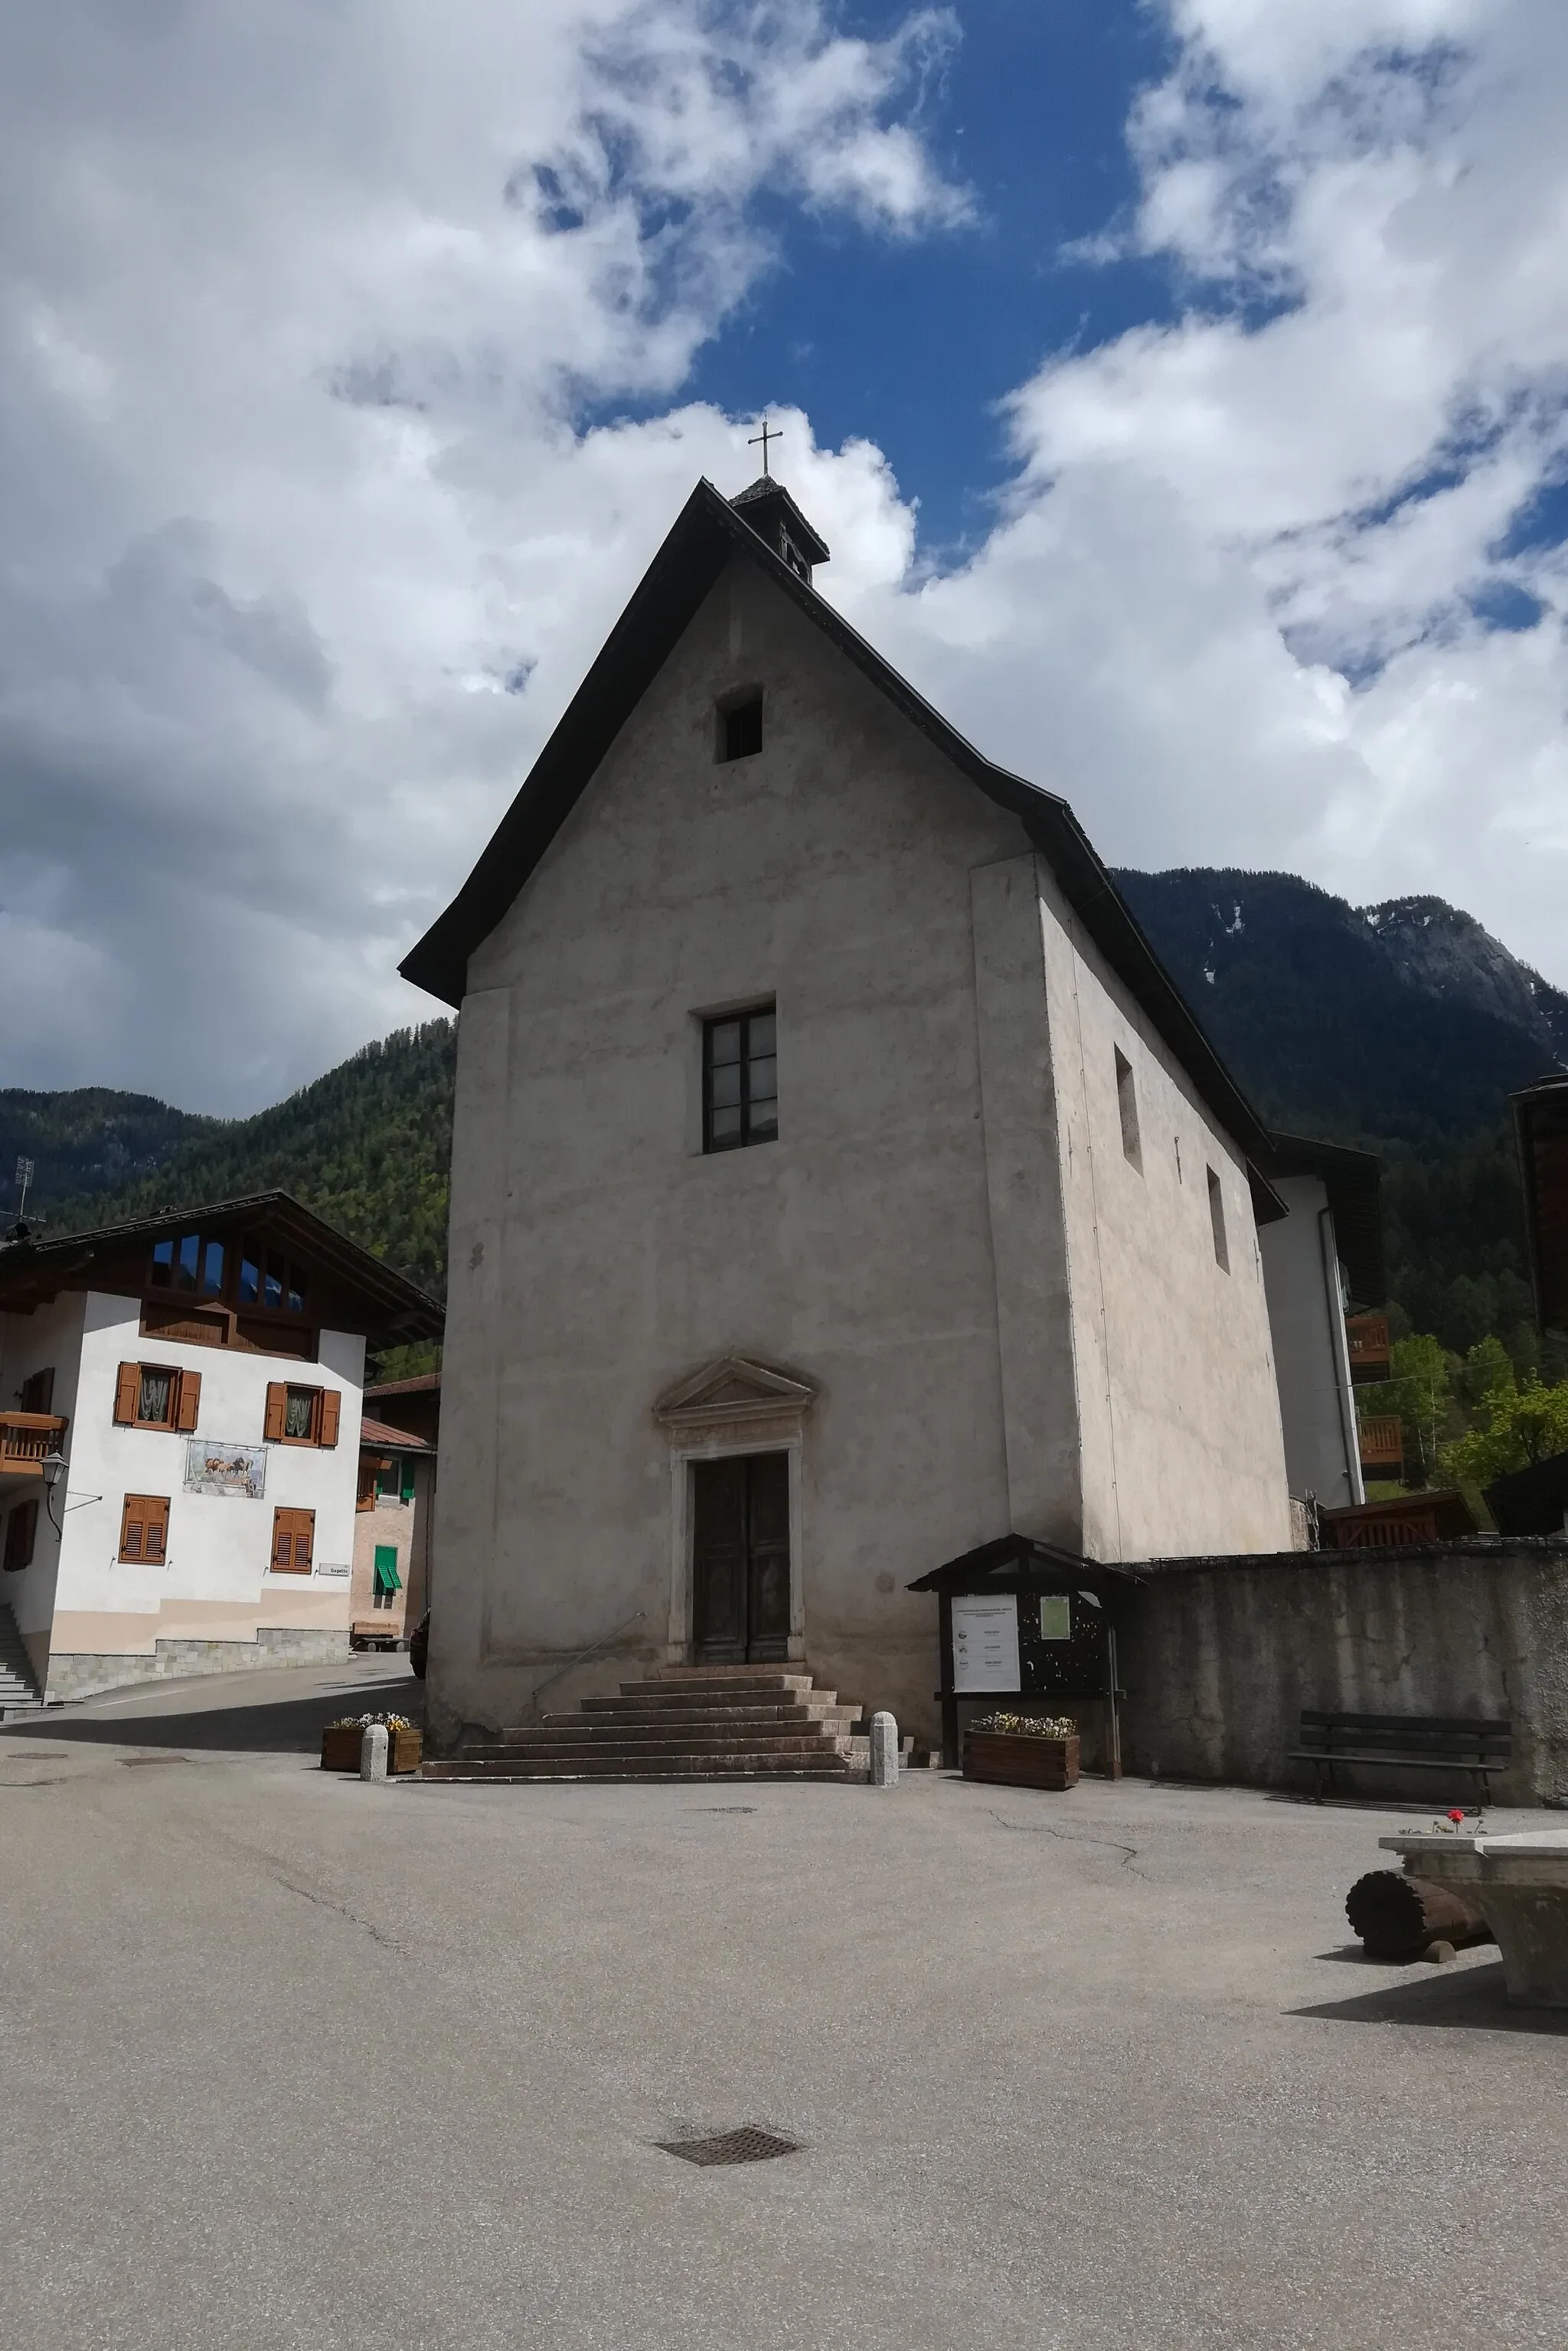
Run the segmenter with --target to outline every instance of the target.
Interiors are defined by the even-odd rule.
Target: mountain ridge
[[[1295,875],[1240,869],[1176,868],[1115,876],[1153,946],[1264,1120],[1275,1129],[1371,1147],[1383,1159],[1390,1290],[1396,1313],[1461,1351],[1493,1332],[1521,1364],[1536,1358],[1518,1179],[1506,1096],[1568,1057],[1568,998],[1463,911],[1432,896],[1410,895],[1360,908]],[[246,1119],[215,1122],[110,1089],[0,1093],[0,1173],[15,1149],[38,1161],[31,1204],[57,1230],[282,1186],[435,1292],[443,1293],[456,1023],[443,1018],[371,1043],[283,1102]]]

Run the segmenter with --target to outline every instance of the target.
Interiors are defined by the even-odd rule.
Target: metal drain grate
[[[674,2156],[698,2166],[736,2165],[761,2161],[800,2151],[798,2143],[755,2126],[748,2126],[695,2139],[656,2143]]]

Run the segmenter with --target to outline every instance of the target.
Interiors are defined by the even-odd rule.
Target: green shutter
[[[379,1593],[394,1593],[402,1588],[397,1565],[397,1552],[395,1546],[377,1545],[374,1553],[374,1586]]]

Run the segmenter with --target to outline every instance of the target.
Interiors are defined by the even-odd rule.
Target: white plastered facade
[[[690,1641],[685,1465],[704,1448],[789,1450],[793,1650],[849,1696],[930,1725],[937,1666],[934,1603],[904,1588],[928,1568],[1009,1531],[1046,1536],[1103,1559],[1289,1548],[1290,1511],[1270,1334],[1245,1164],[1172,1053],[1081,929],[1020,823],[950,764],[753,565],[737,559],[706,599],[508,913],[471,959],[460,1034],[430,1696],[436,1735],[526,1719],[533,1688],[584,1647],[604,1646],[550,1690],[554,1707]],[[771,1000],[779,1012],[779,1140],[705,1156],[700,1113],[702,1018]],[[683,1426],[667,1397],[733,1358],[799,1386],[787,1425]],[[764,692],[764,749],[733,764],[715,761],[715,705],[752,684]],[[1116,1052],[1131,1065],[1145,1142],[1139,1167],[1122,1150]],[[1229,1270],[1216,1262],[1207,1169],[1225,1204]]]
[[[30,1371],[54,1366],[53,1411],[67,1417],[67,1475],[39,1514],[33,1564],[0,1584],[48,1696],[75,1696],[203,1661],[167,1645],[214,1644],[212,1667],[287,1655],[308,1643],[322,1654],[348,1648],[364,1343],[360,1335],[323,1329],[316,1363],[141,1336],[138,1300],[89,1290],[67,1292],[28,1314],[0,1314],[0,1388],[9,1397]],[[202,1382],[195,1440],[211,1447],[263,1446],[267,1390],[276,1381],[335,1390],[340,1395],[339,1442],[331,1447],[266,1443],[265,1491],[260,1499],[187,1489],[187,1435],[122,1425],[114,1418],[118,1367],[130,1361],[197,1373]],[[167,1553],[160,1562],[120,1559],[121,1519],[127,1493],[169,1499]],[[273,1512],[279,1507],[315,1512],[313,1562],[309,1574],[272,1572]],[[38,1483],[8,1480],[2,1502],[43,1496]]]
[[[1288,1474],[1292,1495],[1331,1509],[1361,1504],[1364,1495],[1344,1311],[1344,1294],[1327,1186],[1319,1176],[1301,1175],[1276,1179],[1276,1188],[1291,1211],[1287,1217],[1264,1228],[1260,1235],[1268,1300],[1277,1359]]]

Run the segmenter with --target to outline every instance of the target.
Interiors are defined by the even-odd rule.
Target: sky
[[[698,475],[733,495],[756,475],[758,417],[783,429],[773,463],[833,549],[818,588],[988,755],[1069,799],[1109,862],[1296,871],[1360,904],[1429,891],[1465,907],[1559,985],[1568,985],[1568,8],[1543,0],[973,0],[948,7],[746,0],[56,0],[0,16],[0,1085],[120,1085],[228,1115],[275,1102],[371,1038],[444,1009],[397,978],[396,964],[462,881]]]

